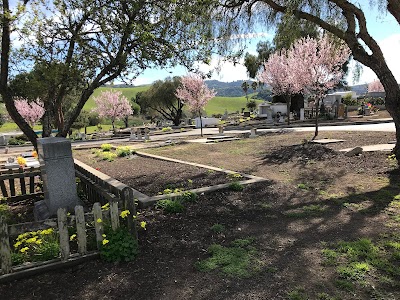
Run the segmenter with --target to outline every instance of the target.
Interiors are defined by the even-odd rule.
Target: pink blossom
[[[39,98],[34,101],[29,101],[26,99],[20,98],[16,98],[14,101],[16,109],[29,125],[33,126],[34,125],[41,119],[44,114],[45,110],[44,109],[44,105]]]
[[[216,93],[214,90],[210,90],[206,85],[203,79],[198,75],[194,74],[190,74],[181,78],[181,85],[176,91],[175,95],[182,101],[187,104],[189,108],[192,112],[196,112],[198,113],[205,107],[209,100],[215,97]]]
[[[297,66],[295,61],[293,61],[293,56],[291,52],[284,49],[279,52],[281,53],[276,52],[269,57],[268,61],[264,63],[264,71],[259,74],[259,80],[270,85],[274,94],[277,95],[291,95],[299,92],[302,87],[300,82],[297,77]]]
[[[350,54],[350,50],[343,42],[339,43],[335,43],[329,39],[330,38],[326,35],[319,40],[309,37],[300,39],[296,42],[295,42],[290,50],[291,54],[291,58],[293,62],[297,62],[295,68],[296,76],[298,83],[302,88],[303,92],[312,94],[320,99],[324,96],[327,90],[331,89],[340,82],[344,74],[342,67],[344,63],[348,60]]]
[[[375,79],[377,80],[373,80],[375,81],[369,83],[368,86],[368,92],[385,92],[384,88],[382,84],[379,80]]]
[[[205,107],[209,100],[213,98],[216,94],[215,90],[210,90],[206,85],[203,79],[198,75],[194,74],[190,74],[181,78],[181,86],[177,88],[175,95],[179,99],[183,102],[188,105],[189,109],[193,112],[198,113],[200,118],[201,132],[201,136],[203,136],[203,129],[201,117],[201,110]]]
[[[102,117],[110,118],[112,122],[113,128],[114,130],[114,121],[122,119],[125,117],[133,114],[133,111],[127,98],[121,94],[123,92],[112,90],[107,91],[103,91],[99,96],[94,98],[95,104],[96,102],[96,107],[91,111],[98,113],[99,117],[104,118]]]

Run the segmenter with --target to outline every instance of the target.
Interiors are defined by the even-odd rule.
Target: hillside
[[[221,97],[217,96],[210,100],[206,107],[205,108],[207,115],[210,116],[213,114],[224,114],[225,110],[226,109],[229,113],[233,113],[237,111],[241,112],[241,109],[246,107],[246,98],[244,97]],[[264,101],[260,100],[256,100],[257,103],[261,103]],[[249,99],[252,96],[250,95]]]
[[[105,91],[111,89],[117,90],[122,92],[122,94],[130,100],[131,98],[136,96],[137,93],[143,91],[147,90],[150,86],[151,85],[142,85],[144,86],[128,87],[121,88],[101,87],[97,89],[96,89],[83,108],[85,110],[90,111],[95,105],[93,98],[97,96],[103,91]]]

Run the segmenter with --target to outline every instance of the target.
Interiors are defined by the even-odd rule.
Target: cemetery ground
[[[287,299],[400,299],[400,173],[396,168],[397,161],[387,152],[365,152],[358,156],[347,157],[339,149],[389,142],[395,139],[394,133],[376,132],[321,132],[319,137],[346,140],[341,143],[319,145],[308,143],[313,133],[283,131],[279,133],[269,133],[255,139],[243,139],[238,141],[210,144],[190,143],[144,150],[149,153],[223,168],[242,173],[265,177],[267,181],[244,186],[242,191],[227,189],[201,195],[194,202],[186,203],[183,212],[171,213],[153,207],[139,210],[139,221],[147,221],[146,230],[139,230],[140,255],[132,262],[113,264],[96,260],[71,268],[55,271],[0,285],[0,299]],[[194,168],[140,158],[115,158],[113,162],[101,161],[94,157],[90,150],[74,151],[74,156],[105,173],[129,184],[143,193],[155,194],[167,188],[185,188],[213,184],[226,180],[226,175],[219,175]]]

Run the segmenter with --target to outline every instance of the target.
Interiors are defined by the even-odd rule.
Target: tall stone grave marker
[[[57,212],[58,208],[66,208],[70,211],[73,211],[74,207],[80,204],[80,201],[77,194],[75,174],[74,163],[72,156],[71,143],[68,139],[56,137],[50,137],[46,138],[40,138],[37,140],[38,144],[38,150],[40,166],[42,175],[45,200],[44,201],[48,209],[48,213],[54,216]]]

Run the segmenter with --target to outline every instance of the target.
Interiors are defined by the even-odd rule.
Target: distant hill
[[[241,86],[244,81],[242,80],[235,81],[231,82],[223,82],[216,80],[206,80],[205,82],[207,86],[211,89],[213,89],[217,92],[217,96],[222,97],[240,97],[245,96],[245,92],[243,90]],[[254,90],[250,87],[248,91],[249,94],[254,92]]]

